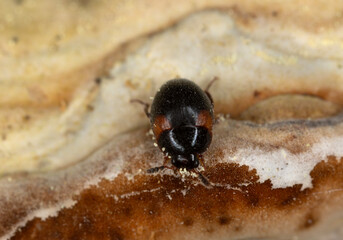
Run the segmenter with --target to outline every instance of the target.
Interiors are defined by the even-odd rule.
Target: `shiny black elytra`
[[[132,100],[145,105],[145,114],[149,117],[151,126],[158,145],[165,155],[165,162],[162,166],[149,169],[148,172],[153,173],[168,167],[166,165],[167,161],[171,160],[172,165],[178,168],[195,171],[202,159],[201,153],[205,152],[211,143],[212,137],[212,126],[214,119],[213,106],[213,102],[208,90],[216,78],[210,82],[207,88],[203,90],[192,81],[185,79],[173,79],[164,84],[156,94],[152,104],[150,114],[148,111],[150,105],[139,100]],[[198,174],[203,183],[209,184],[206,178],[197,171]]]

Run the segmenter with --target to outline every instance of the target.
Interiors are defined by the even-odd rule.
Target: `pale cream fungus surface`
[[[108,54],[110,60],[101,60],[106,67],[90,67],[89,75],[86,80],[75,81],[69,97],[55,103],[46,92],[56,94],[52,88],[30,86],[28,91],[35,100],[6,98],[0,111],[0,126],[2,137],[0,149],[0,236],[4,239],[161,239],[226,239],[259,238],[282,239],[342,239],[343,201],[343,116],[341,112],[343,101],[343,42],[340,16],[332,19],[328,9],[311,24],[305,21],[293,22],[282,15],[282,11],[269,11],[270,4],[265,3],[264,11],[255,12],[245,3],[225,9],[220,1],[212,6],[220,5],[220,9],[196,11],[212,4],[199,1],[194,8],[188,7],[173,20],[156,27],[146,27],[145,33],[156,32],[148,36],[134,39],[125,47],[130,50],[121,55],[113,50],[118,43],[108,42],[101,50],[107,53],[91,53],[99,46],[89,40],[89,53],[85,51],[83,61],[88,61],[88,55],[94,57],[94,63],[77,62],[78,54],[66,52],[56,54],[44,64],[49,68],[69,53],[80,67],[69,67],[71,72],[86,66],[102,65],[98,61]],[[213,185],[204,187],[197,178],[169,170],[148,176],[145,169],[162,165],[163,156],[149,133],[149,122],[140,105],[129,103],[132,98],[151,102],[155,93],[165,81],[178,77],[191,79],[204,88],[215,76],[219,79],[211,88],[218,120],[213,129],[213,143],[204,155],[206,167],[203,173]],[[26,76],[29,86],[40,75],[44,80],[44,74],[5,71],[1,81],[10,83],[13,78],[17,84]],[[20,66],[28,56],[17,48]],[[124,43],[144,33],[128,34],[129,37],[121,39]],[[63,76],[64,66],[53,70]],[[33,59],[32,64],[38,64],[44,57]],[[86,37],[79,28],[80,42]],[[285,5],[285,9],[299,17]],[[102,44],[105,38],[100,38],[98,44]],[[32,48],[37,50],[39,46],[33,44]],[[20,82],[16,91],[21,92]],[[11,61],[3,57],[1,61]],[[103,74],[102,68],[109,70]]]

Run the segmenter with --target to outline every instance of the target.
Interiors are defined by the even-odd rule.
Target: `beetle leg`
[[[151,168],[147,170],[147,173],[153,173],[158,172],[162,170],[167,169],[176,170],[173,168],[168,166],[162,165],[162,166]]]
[[[174,169],[176,168],[167,166],[167,163],[171,160],[167,157],[169,156],[164,156],[164,162],[162,166],[152,168],[147,170],[148,173],[154,173],[160,171],[164,169],[170,169],[174,171],[176,170]]]
[[[201,174],[199,170],[193,169],[194,172],[197,173],[199,178],[203,184],[207,186],[211,186],[211,184],[207,178]],[[201,165],[204,169],[205,171],[206,169],[206,167],[204,163],[203,155],[201,154],[199,154],[198,156],[199,162],[200,160]]]
[[[210,93],[209,94],[209,90],[212,85],[215,81],[219,80],[219,79],[218,77],[214,77],[207,86],[204,91],[209,98],[211,102],[212,106],[213,104],[213,99]]]
[[[149,110],[150,104],[147,103],[142,101],[143,100],[135,99],[131,99],[130,101],[131,103],[136,102],[143,105],[144,107],[144,111],[148,118],[150,118],[150,115]]]
[[[211,184],[208,179],[197,170],[195,169],[192,170],[198,175],[198,176],[202,183],[206,186],[211,186]]]
[[[148,169],[147,172],[148,173],[154,173],[164,169],[164,166],[159,166],[161,167],[156,167]]]

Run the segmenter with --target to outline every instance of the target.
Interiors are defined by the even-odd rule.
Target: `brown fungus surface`
[[[162,162],[162,154],[154,147],[151,138],[146,134],[147,130],[139,130],[116,138],[102,150],[95,154],[82,164],[57,173],[53,176],[38,175],[26,183],[27,179],[19,176],[11,181],[30,186],[24,193],[16,193],[17,197],[11,197],[13,202],[17,199],[14,210],[12,203],[4,203],[8,208],[2,208],[5,215],[11,212],[12,218],[2,219],[2,226],[6,227],[9,220],[14,223],[26,216],[29,206],[37,210],[43,201],[46,205],[55,206],[54,198],[66,198],[65,192],[71,192],[88,181],[86,189],[73,196],[73,202],[65,203],[65,208],[49,217],[49,211],[56,211],[47,207],[44,211],[35,213],[25,227],[19,229],[12,239],[35,239],[39,238],[58,239],[91,239],[95,238],[110,239],[188,239],[195,235],[198,239],[221,238],[222,234],[229,234],[234,238],[254,237],[301,236],[309,230],[331,220],[331,213],[343,210],[340,203],[343,196],[343,172],[341,159],[330,157],[318,162],[311,172],[312,187],[303,189],[301,184],[291,184],[287,187],[274,187],[270,180],[261,181],[255,169],[228,161],[240,149],[250,145],[257,146],[258,139],[250,138],[262,129],[257,125],[233,120],[222,120],[214,127],[214,143],[205,155],[207,167],[203,173],[211,182],[212,187],[205,187],[197,178],[183,177],[168,170],[161,174],[147,175],[145,170]],[[265,147],[265,152],[271,152],[280,148],[297,149],[303,148],[303,142],[308,142],[318,134],[325,135],[333,134],[329,129],[333,126],[341,126],[341,115],[330,120],[322,119],[315,123],[311,121],[264,125],[264,135],[278,131],[278,136],[292,134],[292,129],[296,130],[300,127],[309,134],[299,141],[286,142],[278,139],[269,138],[269,142],[259,145]],[[40,195],[35,197],[37,203],[31,202],[28,206],[24,199],[32,200],[29,192]],[[91,179],[93,174],[99,174],[98,183]],[[70,184],[63,186],[59,185],[62,180]],[[121,165],[123,170],[115,172]],[[58,184],[59,188],[53,188],[54,184]],[[40,215],[44,220],[33,216]]]
[[[298,1],[208,1],[198,0],[169,2],[163,0],[149,1],[54,1],[25,0],[21,1],[4,1],[0,3],[0,34],[0,129],[0,238],[7,239],[278,239],[342,239],[343,199],[343,117],[342,112],[343,100],[342,3],[337,1],[303,1],[300,6]],[[139,105],[130,104],[130,99],[136,98],[149,102],[164,81],[176,77],[189,78],[204,88],[215,76],[219,79],[211,88],[218,120],[213,129],[213,142],[204,156],[206,168],[202,173],[211,181],[211,187],[204,186],[197,177],[169,170],[154,174],[147,174],[145,170],[162,164],[163,157],[148,132],[148,121]]]
[[[143,171],[149,167],[161,161],[162,157],[143,130],[135,133],[129,133],[125,139],[119,139],[115,141],[118,148],[114,149],[112,145],[107,146],[106,156],[101,156],[102,161],[113,161],[121,155],[126,163],[121,173],[111,180],[103,179],[96,185],[92,185],[72,198],[76,202],[72,207],[60,210],[57,216],[48,217],[44,219],[34,218],[16,233],[14,239],[92,239],[96,238],[107,239],[189,239],[196,235],[196,239],[220,238],[224,232],[235,238],[261,237],[273,237],[282,236],[290,238],[320,225],[327,221],[332,211],[342,211],[341,200],[343,196],[343,171],[341,159],[330,157],[319,163],[311,172],[313,187],[302,190],[300,184],[282,188],[274,188],[269,180],[260,182],[255,170],[251,170],[247,167],[232,163],[221,163],[225,158],[220,152],[230,150],[235,151],[236,145],[227,146],[224,150],[216,140],[213,147],[206,156],[209,160],[206,171],[202,173],[210,179],[212,186],[206,187],[200,183],[199,179],[188,177],[183,178],[168,171],[162,174],[148,175]],[[216,126],[214,134],[218,139],[227,138],[227,133],[223,130],[231,127],[225,120]],[[50,198],[48,193],[41,192],[40,199]],[[96,169],[92,164],[88,163],[92,169]],[[147,163],[146,159],[151,159],[151,163]],[[18,213],[17,218],[22,217]]]

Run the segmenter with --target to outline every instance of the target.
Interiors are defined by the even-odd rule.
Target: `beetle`
[[[166,165],[169,160],[175,168],[190,171],[195,171],[204,184],[209,185],[208,181],[201,173],[196,170],[200,163],[200,161],[203,166],[202,153],[206,151],[212,140],[212,128],[214,120],[214,106],[212,98],[208,91],[212,83],[218,78],[214,78],[204,91],[192,81],[180,78],[170,80],[165,83],[156,94],[154,98],[149,112],[149,104],[136,99],[131,101],[143,104],[145,113],[150,120],[150,124],[158,146],[165,155],[165,163],[161,166],[152,168],[147,170],[148,173],[153,173],[169,167]]]

